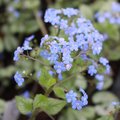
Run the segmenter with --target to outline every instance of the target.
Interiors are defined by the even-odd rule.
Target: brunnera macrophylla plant
[[[103,86],[104,82],[104,75],[110,73],[110,69],[109,62],[106,58],[100,56],[101,50],[102,52],[102,47],[104,40],[103,36],[96,30],[90,21],[81,16],[80,12],[76,9],[71,8],[61,9],[55,9],[51,8],[46,11],[44,19],[46,23],[50,23],[53,27],[54,31],[54,35],[46,35],[41,39],[39,47],[32,44],[34,40],[34,35],[31,36],[25,39],[23,46],[19,46],[14,53],[14,61],[18,62],[19,61],[27,58],[27,60],[33,60],[41,64],[41,68],[36,72],[36,77],[38,83],[42,86],[44,90],[44,94],[39,93],[32,98],[28,98],[26,99],[22,97],[16,97],[18,108],[22,114],[27,114],[32,111],[32,119],[34,119],[36,114],[42,111],[46,112],[49,115],[54,115],[63,109],[64,105],[65,106],[71,105],[72,109],[76,110],[80,110],[88,104],[88,96],[86,92],[80,86],[79,91],[67,88],[67,86],[61,86],[65,82],[69,82],[70,78],[87,70],[89,75],[96,78],[96,89],[101,90]],[[25,79],[27,76],[23,72],[17,71],[14,77],[15,81],[18,85],[18,86],[22,86],[26,80]],[[39,55],[33,57],[30,53],[36,49],[34,48],[39,48]],[[56,98],[49,97],[51,92],[54,92]],[[29,77],[32,78],[32,76]]]

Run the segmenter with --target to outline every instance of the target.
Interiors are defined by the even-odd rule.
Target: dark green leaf
[[[60,111],[61,111],[61,110],[66,104],[66,102],[65,101],[52,98],[49,98],[45,96],[40,94],[41,95],[36,95],[35,99],[34,100],[33,106],[35,110],[36,109],[39,108],[44,111],[51,115],[55,115],[56,114]]]

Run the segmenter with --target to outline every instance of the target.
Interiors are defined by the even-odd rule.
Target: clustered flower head
[[[106,21],[107,20],[112,24],[120,24],[120,3],[114,2],[111,4],[111,10],[109,11],[102,12],[98,12],[95,14],[95,18],[96,18],[98,22],[102,23]]]
[[[58,74],[59,76],[65,71],[69,71],[72,67],[75,56],[77,56],[77,52],[78,53],[80,54],[79,59],[80,57],[83,58],[85,60],[92,61],[92,66],[91,64],[88,68],[88,72],[91,76],[96,75],[98,71],[97,72],[98,67],[98,63],[91,59],[87,57],[87,52],[90,51],[88,52],[94,55],[94,56],[99,55],[102,49],[102,45],[104,40],[104,37],[95,29],[90,21],[81,16],[79,11],[76,9],[71,8],[61,9],[55,9],[51,8],[47,10],[44,19],[45,17],[45,22],[50,23],[56,28],[58,28],[58,34],[57,32],[56,36],[50,36],[46,35],[41,39],[41,43],[40,46],[46,50],[41,51],[40,55],[46,59],[50,61],[51,64],[53,64],[54,68]],[[108,60],[104,58],[100,58],[100,64],[103,64],[101,65],[106,66],[106,71],[109,72],[109,68]],[[64,35],[64,37],[60,36],[60,32],[61,30]],[[73,19],[74,16],[74,21]]]
[[[66,99],[67,103],[71,103],[72,107],[72,109],[76,110],[74,109],[80,110],[85,106],[88,104],[88,96],[85,91],[81,88],[80,87],[80,92],[82,92],[83,96],[82,96],[80,101],[78,98],[77,93],[72,90],[71,90],[67,93],[66,94]]]

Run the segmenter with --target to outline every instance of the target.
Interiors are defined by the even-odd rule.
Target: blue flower
[[[24,81],[24,79],[21,74],[17,71],[15,75],[14,76],[15,82],[19,85],[17,86],[22,86],[22,85]]]
[[[80,87],[80,92],[82,92],[83,96],[82,94],[81,100],[78,100],[77,95],[77,93],[72,90],[71,90],[67,93],[66,94],[66,98],[67,102],[72,104],[72,109],[74,109],[75,111],[75,109],[79,110],[83,109],[81,108],[88,104],[88,96],[85,91],[81,88]]]
[[[78,14],[78,10],[73,8],[67,8],[62,10],[64,15],[68,16],[69,17],[73,16]]]
[[[71,51],[78,51],[78,46],[77,41],[76,43],[72,37],[69,37],[71,38],[67,38],[69,39],[69,43],[68,44],[70,48]]]
[[[52,70],[49,70],[49,74],[52,76],[55,74]]]
[[[30,96],[30,95],[29,91],[25,91],[23,94],[23,95],[25,98],[29,98]]]
[[[23,45],[23,49],[26,50],[32,50],[32,49],[29,45],[31,40],[35,38],[34,37],[36,36],[32,35],[28,37],[27,37],[24,42]]]
[[[117,106],[120,105],[120,102],[115,102],[115,101],[111,103],[113,106]]]
[[[47,50],[43,50],[40,52],[40,56],[46,59],[48,59],[48,58],[50,55],[48,51]]]
[[[67,93],[66,94],[66,99],[68,103],[70,103],[76,100],[77,94],[78,93],[76,93],[72,90],[71,90]]]
[[[102,49],[102,43],[98,41],[94,43],[92,43],[92,50],[94,55],[98,55],[97,54],[99,55]]]
[[[66,66],[66,70],[68,70],[69,72],[70,68],[71,70],[72,64],[66,64],[65,68]]]
[[[16,51],[15,49],[13,60],[15,61],[18,61],[19,60],[19,56],[22,52],[23,54],[23,48],[22,47],[18,47]]]
[[[82,106],[82,101],[78,100],[76,100],[72,102],[72,109],[73,109],[76,110],[74,109],[81,110],[83,105]]]
[[[104,80],[104,76],[99,74],[96,74],[95,77],[98,81],[103,81]]]
[[[52,63],[53,63],[57,62],[58,58],[58,54],[51,54],[48,56],[48,60]]]
[[[100,57],[99,62],[105,66],[110,62],[105,58],[101,57]]]
[[[116,14],[119,14],[120,11],[120,4],[116,2],[113,2],[111,5],[111,10],[105,12],[99,13],[99,12],[95,14],[95,18],[96,18],[98,22],[102,23],[106,21],[107,20],[110,22],[108,23],[115,24],[120,24],[120,19],[119,15],[117,17]]]
[[[26,40],[25,40],[23,44],[23,49],[26,50],[31,50],[33,49],[29,46],[30,42]]]
[[[46,12],[44,18],[45,22],[49,22],[53,25],[58,25],[60,22],[60,16],[57,15],[61,13],[61,11],[60,10],[52,9],[54,8],[49,8]]]
[[[87,105],[88,103],[88,96],[85,91],[81,88],[80,87],[80,92],[82,92],[83,96],[81,97],[82,105],[83,106]]]
[[[60,23],[59,27],[60,25],[60,29],[66,29],[68,26],[68,21],[63,19],[61,19]]]
[[[57,42],[55,41],[53,41],[49,44],[51,44],[50,47],[50,52],[53,54],[59,53],[61,49],[61,48]]]
[[[88,73],[92,76],[97,73],[97,71],[94,65],[90,65],[88,68]]]
[[[28,37],[24,40],[31,41],[33,38],[34,40],[34,37],[36,36],[32,35]]]
[[[107,64],[106,67],[105,74],[110,74],[111,70],[111,68],[109,64]]]
[[[63,62],[56,62],[54,66],[54,68],[58,74],[59,74],[64,71],[66,70],[65,66]]]
[[[98,90],[102,90],[103,88],[104,83],[105,82],[101,81],[97,83],[96,89]]]
[[[45,36],[41,38],[41,41],[40,46],[42,46],[45,41],[49,38],[48,34],[45,35]]]

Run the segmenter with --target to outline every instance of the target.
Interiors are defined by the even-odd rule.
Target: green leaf
[[[18,96],[16,98],[17,107],[19,111],[23,114],[26,114],[32,111],[32,106],[33,100],[31,99],[25,99],[24,97]]]
[[[75,86],[79,88],[80,87],[84,89],[86,89],[87,85],[87,81],[85,79],[82,75],[78,75],[76,81],[75,82]]]
[[[119,29],[117,25],[110,24],[108,21],[105,22],[101,24],[102,23],[96,23],[94,24],[95,28],[99,30],[99,31],[103,33],[107,33],[110,38],[114,40],[119,41]]]
[[[56,96],[61,98],[65,99],[65,93],[63,88],[59,87],[54,87],[53,90]]]
[[[24,0],[24,4],[27,9],[35,9],[39,7],[40,3],[40,1],[38,0],[33,1],[29,0],[26,0],[25,2]]]
[[[89,19],[93,19],[93,15],[92,11],[90,7],[86,5],[82,5],[79,7],[81,12],[83,16]]]
[[[104,50],[104,55],[106,55],[109,60],[113,60],[114,61],[120,59],[120,54],[119,53],[120,49],[119,42],[117,42],[113,40],[109,39],[111,40],[108,40],[104,47],[104,48],[103,52]],[[108,42],[109,42],[109,43],[108,44]]]
[[[70,108],[65,111],[63,111],[62,118],[61,116],[59,120],[93,120],[93,119],[95,115],[95,111],[94,107],[89,106],[85,108],[84,108],[80,111],[74,110]]]
[[[104,116],[97,119],[98,120],[114,120],[113,116]]]
[[[106,104],[107,103],[108,104],[112,102],[113,101],[118,101],[118,98],[113,94],[109,92],[101,91],[103,92],[96,92],[98,93],[94,94],[93,99],[92,97],[93,102],[97,104],[97,103],[101,103]]]
[[[39,108],[44,111],[51,115],[55,115],[56,114],[60,111],[61,111],[64,106],[66,105],[66,101],[56,99],[52,98],[49,98],[45,96],[40,94],[41,95],[36,95],[36,96],[33,103],[34,110],[38,108]]]
[[[103,84],[103,89],[107,89],[112,85],[113,81],[110,77],[106,76],[105,75],[104,86]]]
[[[56,79],[55,79],[49,74],[47,70],[43,69],[42,69],[40,78],[39,79],[39,83],[47,89],[48,89],[56,83]]]
[[[108,115],[111,111],[115,112],[115,107],[111,104],[102,104],[94,106],[95,111],[97,115],[102,116]]]

